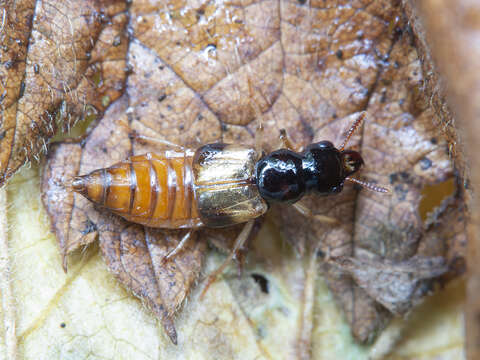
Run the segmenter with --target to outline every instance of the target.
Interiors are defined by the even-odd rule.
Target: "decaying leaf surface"
[[[357,284],[366,290],[368,294],[395,315],[401,315],[406,313],[414,305],[424,297],[426,290],[421,287],[425,285],[423,280],[435,278],[446,273],[448,269],[444,257],[437,257],[423,258],[418,256],[414,256],[405,261],[395,263],[388,260],[380,261],[371,261],[363,259],[347,258],[340,257],[335,259],[334,263],[344,270],[351,274]]]
[[[162,258],[174,248],[183,235],[177,232],[160,232],[134,225],[105,212],[99,212],[85,199],[74,195],[65,189],[65,184],[76,174],[89,172],[101,166],[107,166],[110,161],[119,161],[127,157],[131,151],[126,122],[126,102],[121,100],[112,106],[84,144],[61,144],[54,150],[44,175],[45,192],[44,200],[52,217],[52,224],[59,235],[58,239],[63,258],[64,269],[67,270],[66,255],[80,246],[89,244],[99,236],[101,250],[110,269],[127,288],[143,299],[156,315],[160,318],[169,337],[176,343],[177,336],[172,321],[174,311],[182,302],[200,270],[202,255],[205,243],[192,241],[191,246],[166,265],[161,265]],[[60,203],[65,205],[58,207],[53,206]],[[101,164],[102,153],[105,162]]]
[[[333,214],[345,222],[340,228],[327,229],[319,224],[312,224],[285,208],[279,216],[279,226],[285,230],[287,237],[299,244],[300,250],[314,239],[322,239],[321,251],[331,257],[350,256],[380,261],[384,259],[400,262],[408,259],[423,249],[422,243],[430,238],[417,210],[421,199],[420,192],[424,186],[444,181],[453,176],[453,169],[449,159],[446,142],[431,120],[436,115],[428,105],[422,91],[422,73],[418,56],[407,33],[402,33],[405,24],[393,16],[387,22],[392,30],[386,38],[379,57],[374,57],[375,72],[371,86],[366,89],[365,98],[369,121],[365,124],[360,145],[362,154],[367,162],[363,176],[391,186],[394,194],[390,197],[361,191],[358,196],[346,194],[323,202],[318,211],[324,214]],[[326,266],[325,271],[331,288],[345,310],[355,336],[362,341],[369,341],[387,322],[390,314],[368,295],[370,289],[364,290],[353,284],[351,279],[332,267]],[[333,129],[331,133],[322,129],[315,139],[328,138],[338,141],[342,131]],[[443,213],[436,220],[449,222],[452,228],[458,220],[464,230],[464,216],[454,220],[451,214]],[[436,240],[444,244],[450,240],[447,234],[436,233]],[[437,253],[431,252],[429,256],[442,256],[445,249],[436,247]],[[315,208],[317,200],[313,198],[309,203],[309,208]],[[465,244],[465,232],[459,242]]]
[[[325,138],[339,144],[357,111],[367,110],[369,120],[350,144],[360,148],[368,164],[362,176],[391,185],[394,194],[389,197],[346,188],[341,195],[319,201],[313,197],[304,201],[314,212],[335,216],[342,223],[334,228],[304,218],[288,209],[282,209],[276,218],[288,239],[307,260],[299,261],[299,276],[285,283],[296,284],[291,297],[302,304],[302,310],[294,315],[298,329],[288,344],[292,354],[308,356],[314,330],[312,323],[315,295],[315,256],[317,248],[329,257],[350,256],[359,261],[403,263],[419,253],[429,232],[417,213],[422,186],[443,181],[454,175],[445,142],[430,120],[435,115],[427,105],[420,86],[422,74],[417,54],[405,29],[398,4],[375,2],[336,4],[327,2],[320,4],[289,1],[247,2],[222,4],[167,3],[164,7],[135,1],[128,9],[132,35],[125,58],[129,72],[124,94],[111,104],[98,125],[81,144],[60,144],[52,150],[44,177],[44,197],[64,256],[99,237],[101,249],[109,267],[121,282],[141,297],[160,319],[171,339],[176,340],[171,316],[191,289],[200,268],[204,245],[211,235],[199,231],[197,243],[170,264],[162,266],[159,260],[168,248],[177,242],[179,237],[162,232],[152,233],[95,208],[83,198],[67,192],[64,185],[71,176],[115,163],[130,155],[158,149],[159,145],[130,138],[131,131],[186,146],[215,141],[254,143],[253,136],[260,117],[266,131],[263,141],[267,149],[276,148],[279,129],[285,128],[296,144],[302,145]],[[344,310],[356,338],[363,342],[373,339],[391,316],[365,282],[355,285],[353,278],[337,267],[325,265],[324,269],[330,288]],[[462,217],[446,217],[439,212],[437,221],[462,222]],[[438,241],[446,241],[444,233],[436,231]],[[176,278],[174,286],[164,280],[169,276]],[[412,301],[408,300],[403,310],[409,310]],[[213,331],[210,341],[219,340]],[[431,258],[445,253],[428,253]]]
[[[480,111],[480,76],[477,70],[479,65],[480,49],[478,45],[480,37],[480,4],[475,1],[428,1],[420,3],[404,0],[405,8],[411,8],[412,13],[411,20],[422,42],[427,44],[437,69],[444,77],[447,99],[456,118],[461,139],[466,140],[463,144],[468,166],[466,170],[467,175],[466,185],[471,182],[470,190],[476,190],[480,177],[478,156],[478,115]],[[480,291],[479,244],[478,238],[479,230],[479,198],[473,193],[469,203],[472,215],[469,231],[468,254],[467,260],[468,276],[466,307],[465,310],[467,339],[466,350],[468,359],[475,359],[480,357],[480,324],[477,317],[480,311],[479,295]]]
[[[298,327],[298,314],[302,308],[302,283],[304,262],[279,237],[275,226],[268,220],[248,255],[245,276],[238,278],[233,267],[224,279],[214,285],[203,302],[197,300],[201,287],[195,289],[176,319],[179,341],[179,346],[173,346],[150,312],[146,311],[141,303],[124,290],[108,271],[96,245],[69,256],[69,273],[64,274],[54,235],[50,232],[46,214],[40,200],[38,168],[24,168],[8,185],[9,211],[9,240],[12,269],[12,282],[17,314],[17,330],[20,359],[80,359],[94,356],[106,359],[181,359],[242,358],[275,359],[294,358],[291,345],[296,342],[292,335]],[[392,343],[400,327],[404,333],[400,345],[385,352],[388,359],[443,359],[462,358],[463,334],[462,296],[464,288],[462,282],[449,285],[439,296],[431,297],[412,314],[406,322],[398,320],[382,334],[380,340]],[[314,310],[312,338],[312,359],[356,359],[379,358],[378,343],[373,347],[357,345],[350,335],[350,330],[321,276],[316,276],[314,296]],[[213,270],[222,259],[210,251],[205,272]],[[4,359],[4,336],[3,322],[0,322],[0,359]],[[261,288],[251,275],[268,280]],[[0,305],[0,319],[5,314]]]
[[[77,119],[102,113],[109,103],[117,99],[121,93],[125,79],[125,55],[127,47],[125,3],[121,1],[109,1],[100,8],[98,1],[36,1],[27,0],[2,2],[0,9],[2,17],[0,36],[0,80],[0,186],[27,161],[38,158],[39,151],[46,150],[46,145],[62,122],[65,129],[69,129]]]
[[[434,63],[430,42],[427,38],[425,30],[422,23],[421,17],[414,5],[410,0],[402,0],[404,10],[414,35],[414,44],[421,62],[422,69],[424,77],[424,84],[423,89],[427,98],[429,99],[430,105],[437,115],[434,121],[442,121],[437,125],[442,127],[443,131],[446,135],[450,154],[454,159],[456,169],[458,169],[459,176],[465,179],[469,178],[468,174],[469,170],[465,155],[465,151],[462,139],[463,136],[456,125],[456,120],[453,115],[449,105],[446,100],[447,87],[445,77],[438,71],[438,65]],[[430,6],[426,5],[427,9]]]

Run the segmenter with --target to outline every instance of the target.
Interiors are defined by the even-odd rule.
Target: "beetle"
[[[87,174],[75,177],[71,183],[72,189],[96,204],[130,221],[149,227],[175,229],[191,229],[173,250],[165,256],[164,261],[171,258],[184,248],[194,229],[201,227],[219,228],[242,223],[247,223],[237,238],[229,255],[222,265],[211,274],[203,293],[223,270],[248,238],[252,230],[255,219],[265,214],[271,204],[278,203],[289,203],[305,215],[313,215],[297,202],[305,195],[312,192],[321,195],[337,194],[342,191],[345,181],[353,182],[374,191],[386,193],[388,189],[350,177],[365,164],[359,152],[344,148],[365,117],[363,112],[351,126],[342,144],[337,148],[328,140],[310,144],[302,151],[295,149],[283,129],[280,137],[285,147],[266,154],[252,147],[233,144],[216,143],[204,145],[196,149],[168,150],[161,152],[132,156],[108,168],[97,169]],[[316,214],[317,219],[327,222],[335,222],[337,220]]]

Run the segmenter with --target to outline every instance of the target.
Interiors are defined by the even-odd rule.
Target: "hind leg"
[[[208,289],[216,280],[218,276],[222,274],[226,267],[228,266],[235,256],[237,252],[243,245],[249,237],[252,231],[255,220],[251,220],[246,223],[244,227],[236,239],[233,247],[229,254],[225,260],[220,267],[219,267],[212,273],[208,276],[206,284],[200,296],[200,299],[204,297]]]
[[[173,143],[164,139],[153,137],[151,137],[139,134],[136,130],[131,130],[129,133],[129,138],[132,140],[136,141],[141,144],[147,144],[162,145],[167,148],[174,148],[180,151],[184,151],[185,149],[183,146]]]
[[[169,251],[167,255],[161,260],[161,264],[163,265],[168,261],[174,257],[185,248],[190,239],[194,237],[194,230],[190,230],[183,236],[181,240],[173,250]]]
[[[260,216],[254,220],[254,224],[247,239],[242,247],[240,247],[235,256],[238,264],[238,276],[241,277],[243,272],[244,267],[247,254],[251,243],[256,237],[262,226],[264,221],[264,216]]]

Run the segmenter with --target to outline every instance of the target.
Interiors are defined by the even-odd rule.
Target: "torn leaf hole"
[[[260,288],[263,293],[268,294],[269,292],[269,286],[267,278],[266,279],[263,275],[256,273],[252,273],[251,276],[255,282],[259,285]]]
[[[437,184],[424,186],[420,193],[422,197],[419,206],[419,213],[423,222],[427,220],[429,214],[433,212],[447,197],[454,195],[455,191],[455,182],[453,177],[443,182]]]

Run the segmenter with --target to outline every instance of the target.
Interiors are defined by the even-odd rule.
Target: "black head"
[[[363,162],[362,158],[358,152],[351,150],[340,151],[329,141],[323,141],[309,145],[303,153],[303,167],[307,185],[307,189],[325,195],[337,193],[341,191],[346,177],[359,170]]]

